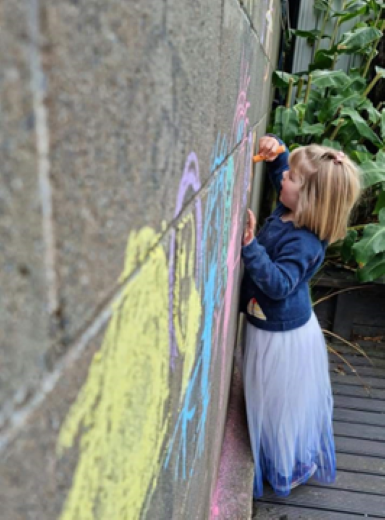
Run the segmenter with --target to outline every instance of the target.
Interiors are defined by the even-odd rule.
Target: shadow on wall
[[[230,137],[218,135],[212,154],[210,183],[206,190],[201,188],[198,157],[193,151],[188,155],[180,184],[175,209],[176,227],[162,237],[149,227],[134,231],[129,236],[124,270],[120,280],[126,284],[109,323],[101,349],[93,358],[86,381],[62,426],[58,441],[58,453],[61,457],[67,449],[78,445],[79,455],[72,485],[62,511],[62,520],[92,519],[97,508],[97,517],[108,519],[138,518],[145,515],[160,476],[167,468],[179,482],[193,478],[196,464],[205,452],[206,429],[211,398],[211,382],[214,366],[220,367],[220,388],[217,409],[221,410],[225,402],[226,373],[231,359],[226,358],[226,340],[229,330],[234,324],[230,319],[234,285],[238,280],[241,227],[249,189],[252,140],[249,130],[247,93],[250,79],[248,62],[242,60],[239,93]],[[170,381],[175,389],[176,379],[180,397],[171,399]],[[192,199],[194,203],[185,208],[186,202]]]

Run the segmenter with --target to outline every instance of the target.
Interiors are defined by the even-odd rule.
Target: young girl
[[[324,338],[311,304],[308,283],[323,261],[327,244],[342,238],[346,235],[348,217],[360,193],[359,171],[343,152],[317,145],[301,147],[289,154],[287,150],[277,157],[276,151],[283,141],[268,134],[259,141],[259,153],[266,158],[268,173],[279,195],[279,203],[257,236],[254,236],[256,221],[252,212],[248,209],[248,221],[244,230],[242,253],[245,271],[241,292],[241,305],[247,316],[246,340],[244,358],[244,382],[248,423],[255,466],[254,499],[263,496],[263,479],[269,482],[277,495],[287,496],[292,488],[304,483],[313,475],[319,481],[329,483],[335,480],[336,464],[332,425],[333,402],[329,377],[327,353]]]

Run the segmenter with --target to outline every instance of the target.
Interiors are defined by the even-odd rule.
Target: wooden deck
[[[254,519],[296,520],[300,519],[345,520],[354,520],[358,518],[385,518],[385,344],[365,349],[372,361],[374,366],[363,356],[354,354],[350,347],[340,346],[336,347],[355,369],[369,389],[365,388],[361,380],[339,359],[334,355],[330,354],[330,366],[334,397],[334,428],[337,457],[337,478],[334,484],[326,486],[312,480],[306,485],[294,490],[289,497],[280,499],[268,488],[262,499],[254,503]]]

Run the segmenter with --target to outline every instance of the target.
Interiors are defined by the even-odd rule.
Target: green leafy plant
[[[314,59],[306,71],[294,74],[275,72],[273,78],[274,83],[286,99],[285,106],[280,106],[275,109],[270,130],[290,144],[290,149],[313,142],[344,150],[359,166],[362,172],[364,192],[360,205],[355,212],[351,228],[345,240],[329,248],[328,255],[356,271],[358,279],[363,282],[375,280],[385,274],[385,109],[382,105],[374,106],[368,96],[375,85],[385,78],[385,69],[375,66],[375,76],[369,81],[368,75],[385,27],[385,21],[381,18],[385,11],[385,2],[370,0],[358,0],[344,1],[341,11],[335,11],[332,0],[315,0],[314,7],[321,12],[323,19],[321,30],[303,31],[291,31],[296,37],[305,38],[314,48]],[[361,66],[345,72],[335,69],[339,57],[347,54],[361,57]],[[357,20],[353,27],[337,40],[338,31],[347,20]],[[333,28],[331,35],[325,32],[328,22],[332,22]],[[327,42],[328,48],[319,48],[322,41]]]

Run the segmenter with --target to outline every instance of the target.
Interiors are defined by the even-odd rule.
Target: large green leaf
[[[363,21],[360,21],[356,23],[352,29],[353,29],[353,31],[360,28],[365,28],[369,25],[367,23]]]
[[[355,92],[354,92],[349,95],[347,92],[346,95],[338,94],[334,96],[329,96],[326,100],[319,112],[318,117],[320,122],[328,122],[331,118],[335,116],[337,111],[339,107],[348,107],[355,108],[362,100],[362,96]]]
[[[355,147],[361,137],[357,129],[350,119],[346,118],[343,126],[339,129],[337,137],[340,142],[343,143],[343,148],[351,147]],[[334,125],[339,122],[337,121],[332,123]]]
[[[383,150],[379,150],[376,155],[375,157],[376,163],[380,164],[381,163],[383,168],[385,169],[385,153]]]
[[[333,71],[317,70],[312,73],[312,85],[316,86],[321,89],[328,88],[339,88],[347,86],[351,81],[349,77],[341,70]]]
[[[366,26],[364,27],[360,27],[353,31],[345,33],[342,39],[338,44],[338,48],[340,52],[349,53],[357,52],[364,49],[373,42],[381,38],[382,34],[380,30],[373,27]]]
[[[333,14],[333,17],[338,17],[339,21],[341,24],[357,16],[361,16],[365,14],[367,10],[367,7],[368,6],[364,5],[360,7],[354,6],[349,9],[347,9],[343,12],[337,12]]]
[[[374,215],[379,214],[380,211],[384,208],[385,208],[385,192],[383,189],[378,196],[377,200],[376,205],[373,212]]]
[[[373,14],[377,14],[380,10],[382,8],[385,6],[385,4],[383,1],[379,0],[369,0],[368,2],[370,10],[371,8],[373,12]]]
[[[364,188],[367,188],[381,182],[385,182],[385,170],[383,164],[368,160],[359,165],[363,175],[363,184]]]
[[[359,164],[369,161],[373,158],[373,154],[366,148],[367,147],[362,145],[358,145],[356,146],[352,146],[352,148],[349,154],[351,159]]]
[[[357,276],[360,282],[369,282],[373,281],[377,279],[385,274],[385,253],[380,253],[371,260],[362,268],[357,271]]]
[[[346,7],[345,5],[346,10],[350,12],[351,9],[356,9],[362,6],[363,5],[367,5],[369,1],[365,0],[349,0],[351,1],[347,2]]]
[[[314,9],[322,12],[327,11],[329,2],[331,0],[314,0]]]
[[[370,128],[365,120],[361,116],[358,112],[350,108],[344,108],[341,112],[340,116],[344,118],[348,117],[352,122],[361,136],[366,138],[379,147],[383,146],[382,142],[374,131]]]
[[[341,144],[337,141],[333,141],[329,139],[325,139],[322,141],[322,145],[325,146],[338,150],[341,150]]]
[[[343,242],[341,249],[341,256],[344,262],[347,262],[351,260],[353,256],[353,252],[352,249],[358,234],[359,233],[355,230],[349,230]]]
[[[299,120],[303,120],[304,117],[306,112],[307,106],[307,104],[303,103],[298,103],[294,105],[293,104],[293,108],[297,113]]]
[[[367,150],[367,148],[363,145],[354,145],[356,146],[352,146],[352,148],[349,155],[350,155],[351,159],[360,164],[366,162],[364,161],[369,161],[373,159],[373,154]]]
[[[325,130],[325,125],[321,124],[322,123],[313,124],[309,124],[305,121],[302,125],[301,130],[301,135],[305,135],[319,136],[323,134]]]
[[[292,78],[293,79],[293,83],[295,86],[298,82],[299,78],[297,75],[286,73],[288,72],[280,71],[274,71],[272,78],[273,80],[273,84],[278,87],[281,88],[288,88],[289,84],[289,80]]]
[[[328,50],[321,49],[316,52],[313,61],[309,66],[309,72],[316,70],[321,69],[330,69],[332,65],[334,60],[334,56],[335,52]]]
[[[274,127],[273,132],[281,137],[284,142],[289,143],[294,140],[299,130],[299,120],[297,112],[292,108],[287,109],[281,106],[276,108],[275,114]]]
[[[381,113],[374,107],[372,102],[369,99],[365,98],[363,102],[360,104],[359,108],[360,112],[362,110],[366,110],[368,115],[368,120],[372,123],[376,123],[379,121]]]
[[[290,33],[293,34],[298,37],[306,38],[310,43],[314,43],[315,40],[320,37],[323,39],[328,38],[330,38],[330,36],[325,34],[322,34],[320,30],[316,29],[306,31],[302,30],[298,30],[292,29],[291,28]]]
[[[354,255],[357,262],[360,263],[366,264],[377,254],[385,251],[385,209],[381,209],[379,213],[379,224],[369,224],[365,226],[362,239],[353,246]]]
[[[365,78],[364,78],[358,74],[352,74],[352,71],[349,71],[349,77],[351,78],[351,82],[349,85],[349,91],[346,93],[351,93],[349,92],[354,91],[362,94],[367,84]]]
[[[325,97],[321,91],[315,89],[311,89],[310,95],[308,100],[306,109],[305,116],[306,121],[310,124],[316,123],[318,122],[317,115],[318,110],[321,108],[326,101]]]
[[[385,78],[385,69],[377,66],[376,65],[375,70],[376,74],[380,74],[381,78]]]

